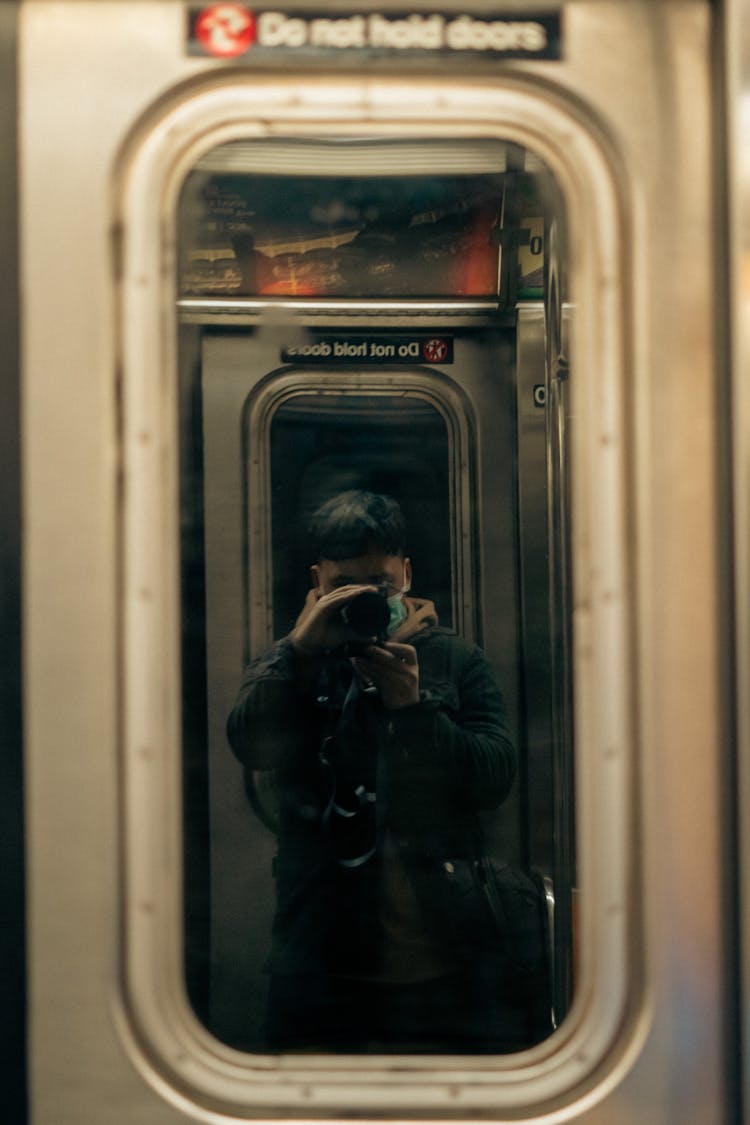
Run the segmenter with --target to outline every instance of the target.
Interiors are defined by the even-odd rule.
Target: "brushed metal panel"
[[[714,357],[711,198],[711,6],[701,0],[578,1],[565,7],[566,59],[558,64],[509,64],[495,77],[428,84],[340,77],[315,102],[308,80],[260,84],[264,120],[315,130],[328,116],[341,131],[360,121],[388,129],[503,129],[553,155],[582,211],[573,252],[596,273],[574,345],[582,356],[622,348],[628,364],[619,399],[628,419],[622,455],[628,468],[631,619],[635,632],[634,689],[624,702],[636,726],[637,805],[630,885],[646,914],[643,944],[635,915],[626,926],[626,943],[644,952],[627,1031],[610,1052],[578,1060],[575,1092],[551,1088],[543,1056],[485,1070],[461,1084],[455,1071],[426,1075],[421,1088],[408,1074],[372,1072],[363,1098],[375,1113],[409,1115],[419,1099],[455,1115],[625,1125],[635,1119],[698,1125],[728,1120],[723,1073],[719,797],[723,767],[717,651]],[[143,1014],[131,1021],[121,989],[120,838],[120,557],[116,297],[110,252],[112,182],[129,191],[132,168],[117,163],[122,144],[137,122],[140,143],[167,151],[159,100],[182,81],[216,73],[225,86],[230,71],[181,56],[182,7],[179,3],[29,0],[21,6],[21,71],[24,411],[27,758],[29,773],[32,1125],[155,1125],[249,1111],[246,1059],[223,1052],[182,1014],[179,1033],[144,1035]],[[176,663],[172,652],[142,705],[154,708],[165,742],[132,744],[127,785],[158,789],[160,821],[145,800],[128,819],[130,860],[152,870],[151,881],[124,885],[137,898],[124,935],[140,969],[159,953],[139,984],[152,1029],[180,1012],[179,914],[170,895],[179,873],[178,834],[159,834],[164,822],[174,826],[178,778],[168,745],[178,734],[159,709],[169,700]],[[161,257],[152,274],[127,277],[140,295],[136,320],[125,325],[131,361],[146,353],[155,384],[142,403],[150,427],[127,432],[135,459],[152,528],[174,519],[173,477],[162,475],[173,428],[169,387],[159,384],[174,356],[160,350]],[[586,134],[609,153],[609,171],[619,186],[616,220],[626,234],[624,269],[585,241],[596,211],[582,161],[567,159]],[[174,577],[174,541],[151,557],[158,585],[140,585],[143,632],[127,673],[139,676],[138,657],[156,660],[178,627],[168,591]],[[338,1101],[344,1079],[312,1067],[305,1084],[284,1077],[264,1103],[269,1114],[282,1099],[297,1119]],[[606,369],[573,408],[601,421],[611,403],[600,398]],[[586,496],[585,460],[612,436],[606,427],[589,432],[573,469]],[[143,195],[134,215],[150,216],[137,251],[151,264],[147,243],[162,231]],[[599,315],[620,284],[628,323]],[[581,850],[600,861],[602,834],[584,824]],[[166,614],[156,631],[146,611],[150,591]],[[217,1086],[195,1100],[210,1059]],[[582,917],[595,945],[600,934],[589,902]],[[213,126],[209,104],[194,133]],[[600,490],[597,517],[611,519]],[[144,324],[151,350],[138,351]],[[512,1104],[525,1085],[526,1109]]]

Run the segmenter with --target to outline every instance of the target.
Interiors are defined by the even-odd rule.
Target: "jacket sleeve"
[[[304,739],[306,702],[299,687],[299,675],[294,654],[288,642],[280,641],[272,650],[249,665],[246,669],[237,699],[227,721],[227,737],[232,750],[246,768],[252,770],[282,769],[300,753]]]
[[[480,649],[471,646],[453,654],[449,677],[424,692],[419,704],[389,713],[391,753],[402,767],[411,772],[429,772],[440,776],[444,784],[463,796],[465,803],[476,809],[493,809],[506,798],[511,788],[517,767],[516,750],[507,721],[504,701],[489,664]]]

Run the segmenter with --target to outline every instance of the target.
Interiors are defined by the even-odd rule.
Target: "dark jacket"
[[[352,679],[350,661],[333,657],[301,662],[285,639],[249,666],[228,724],[228,740],[251,780],[260,771],[270,771],[278,798],[277,909],[269,968],[273,972],[321,971],[358,974],[377,963],[376,890],[385,842],[396,847],[433,932],[450,945],[456,888],[441,887],[455,860],[473,858],[479,846],[479,810],[495,808],[507,796],[515,774],[516,757],[501,695],[484,654],[443,629],[428,628],[408,639],[417,651],[420,674],[420,703],[386,712],[376,695],[364,694]]]

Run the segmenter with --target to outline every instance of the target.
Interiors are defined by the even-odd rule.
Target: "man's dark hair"
[[[404,519],[398,503],[390,497],[363,490],[350,490],[337,495],[325,502],[313,515],[309,528],[312,557],[317,561],[328,559],[335,561],[359,557],[372,551],[379,551],[387,555],[404,555],[406,544],[406,529]]]

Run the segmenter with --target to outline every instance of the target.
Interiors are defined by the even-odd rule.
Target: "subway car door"
[[[712,174],[715,8],[702,0],[626,5],[603,0],[489,9],[257,9],[243,3],[25,1],[19,6],[23,339],[25,730],[27,781],[30,1125],[163,1125],[260,1120],[448,1120],[733,1123],[739,1120],[739,1041],[732,897],[730,687],[719,676],[730,625],[720,594],[717,507],[722,374],[714,222],[719,185]],[[441,627],[483,653],[502,692],[520,763],[511,796],[481,818],[483,851],[532,881],[545,965],[544,1017],[527,1022],[512,1049],[474,1053],[458,1049],[273,1052],[263,1038],[280,827],[274,777],[239,768],[225,731],[245,667],[290,633],[309,591],[312,557],[305,530],[319,504],[348,489],[390,494],[402,505],[414,595],[431,600]]]

